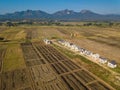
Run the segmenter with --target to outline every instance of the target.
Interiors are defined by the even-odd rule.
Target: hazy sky
[[[52,13],[56,11],[66,9],[70,9],[78,12],[84,9],[91,10],[97,13],[104,14],[120,14],[120,0],[0,0],[0,14],[9,13],[17,11],[28,10],[26,9],[36,10],[40,10],[45,11],[49,13]]]

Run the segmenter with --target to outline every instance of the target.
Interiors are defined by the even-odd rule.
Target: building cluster
[[[106,58],[100,56],[99,54],[91,52],[92,51],[87,50],[76,45],[67,41],[63,40],[58,40],[58,43],[66,47],[68,47],[68,48],[81,54],[89,57],[92,58],[92,59],[97,61],[102,64],[106,64],[107,62],[107,66],[111,68],[113,68],[117,67],[117,62],[116,64],[115,60],[109,60]]]

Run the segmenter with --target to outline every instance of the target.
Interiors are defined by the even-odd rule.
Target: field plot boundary
[[[106,82],[101,79],[97,76],[92,73],[80,65],[76,63],[78,65],[82,67],[83,69],[84,70],[91,74],[93,76],[99,81],[103,83],[107,86],[111,88],[111,90],[115,90],[115,88],[114,88]],[[63,46],[58,45],[60,44],[54,43],[53,47],[55,45],[59,47],[63,48]],[[65,54],[61,51],[60,52],[68,58],[69,58],[69,60],[71,60],[73,62],[71,59],[72,58],[70,58]],[[64,47],[65,49],[69,50],[69,49]],[[56,48],[54,48],[58,50],[60,49]],[[70,52],[72,51],[73,52],[71,49]],[[83,57],[84,57],[84,56],[83,55]],[[89,59],[89,58],[88,57],[88,59]]]
[[[60,52],[53,47],[49,45],[42,44],[42,45],[39,43],[38,42],[36,46],[36,43],[33,43],[33,47],[34,45],[35,47],[40,53],[41,54],[44,56],[42,57],[49,57],[47,56],[52,55],[52,56],[56,57],[54,59],[56,58],[56,61],[54,61],[48,62],[47,60],[48,64],[53,65],[57,65],[55,66],[60,68],[60,64],[64,64],[63,66],[67,66],[63,63],[65,61],[65,62],[72,61],[70,62],[74,63],[71,59],[67,58],[66,57],[63,53],[63,55],[60,53],[62,52]],[[94,80],[90,82],[93,83],[99,82],[104,83],[102,84],[109,88],[113,90],[115,90],[113,88],[102,80],[100,79],[96,76],[91,73],[84,68],[77,64],[80,68],[77,70],[75,68],[75,71],[73,70],[66,72],[68,71],[64,71],[60,73],[57,73],[56,70],[52,69],[58,74],[58,76],[62,77],[62,76],[71,74],[75,75],[75,72],[78,72],[80,70],[81,72],[81,69],[88,73],[93,77],[97,80]],[[65,60],[63,60],[58,59],[56,55],[55,56],[54,55],[56,53],[54,52],[59,52],[60,55],[63,56],[65,57]],[[89,87],[89,85],[90,83],[84,84],[86,83],[81,82],[87,87]],[[43,50],[47,51],[43,53],[45,54],[42,54],[41,50],[42,50],[42,48],[44,49]],[[62,68],[61,66],[61,70],[64,70]],[[38,48],[41,47],[42,47],[41,49]],[[47,58],[44,59],[46,60]],[[67,69],[69,68],[68,66]],[[81,79],[80,81],[82,81]],[[71,73],[68,73],[69,72]],[[66,73],[68,74],[65,74]]]
[[[3,60],[5,56],[6,51],[6,47],[5,50],[4,48],[2,52],[0,52],[0,73],[2,73],[3,65]]]
[[[31,90],[33,89],[33,86],[31,86],[32,84],[29,73],[29,72],[26,68],[24,69],[19,69],[12,71],[5,72],[1,74],[1,87],[0,88],[3,90],[16,90],[20,89],[25,90],[26,88],[30,88],[28,89]]]
[[[92,87],[95,85],[103,90],[115,90],[108,85],[97,78],[83,67],[75,63],[70,59],[56,49],[50,45],[46,45],[42,41],[38,42],[28,43],[23,43],[22,42],[21,47],[23,54],[24,60],[26,67],[23,69],[18,69],[10,71],[4,72],[0,75],[2,76],[0,84],[2,89],[3,90],[9,90],[9,88],[13,90],[19,89],[24,90],[91,90],[91,89],[95,90],[96,87]],[[99,90],[98,88],[97,90]]]

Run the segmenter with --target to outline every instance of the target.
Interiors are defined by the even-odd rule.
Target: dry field
[[[46,77],[46,74],[42,78],[45,78],[45,77],[49,79],[47,79],[49,81],[50,80],[53,83],[53,82],[58,83],[58,82],[56,82],[57,77],[61,78],[62,81],[64,82],[61,82],[61,86],[56,86],[56,89],[59,90],[60,89],[61,90],[64,87],[64,89],[63,90],[65,89],[66,90],[67,87],[67,90],[89,90],[89,89],[93,89],[93,90],[96,89],[97,86],[99,88],[99,90],[101,89],[101,90],[107,90],[108,89],[109,90],[111,88],[104,83],[98,80],[98,79],[93,76],[92,74],[84,69],[83,69],[83,67],[81,67],[70,60],[70,59],[67,58],[66,56],[65,56],[52,47],[47,45],[41,45],[42,42],[39,43],[33,43],[34,48],[36,48],[39,51],[38,53],[39,53],[39,55],[42,55],[44,60],[47,63],[43,65],[43,64],[41,64],[41,67],[38,66],[39,67],[39,70],[36,71],[40,71],[43,72],[41,69],[46,70],[46,73],[49,73],[49,75],[47,74],[47,77]],[[37,76],[40,76],[41,75],[40,72],[38,74]],[[51,76],[51,75],[53,75],[52,73],[56,73],[56,74],[54,74],[54,76]],[[93,87],[95,83],[96,84],[96,87]],[[33,70],[36,70],[36,69],[32,69],[32,72],[33,72]],[[35,75],[34,75],[34,80],[37,80],[35,79]],[[38,84],[38,87],[39,87],[39,85],[41,85],[41,84]],[[59,87],[59,89],[57,89],[57,87]],[[37,66],[33,67],[36,68]],[[46,80],[43,81],[46,82]],[[51,86],[51,88],[54,88]],[[50,75],[50,77],[48,77]],[[55,75],[57,75],[56,77]],[[41,79],[40,81],[42,81]],[[58,79],[57,81],[59,81]],[[54,85],[54,84],[51,84]],[[50,71],[50,70],[52,70]],[[53,79],[51,80],[51,79]],[[51,83],[49,82],[49,83]],[[48,85],[49,86],[49,84]],[[65,86],[67,86],[65,87]],[[41,69],[40,68],[41,68]],[[34,71],[35,72],[35,71]],[[43,73],[44,74],[44,73]],[[51,77],[51,78],[50,78]],[[39,82],[40,83],[40,82]],[[97,84],[96,83],[97,83]],[[59,84],[58,84],[59,85]],[[65,86],[64,86],[65,85]],[[40,86],[41,87],[41,86]],[[44,88],[44,87],[43,87]]]
[[[2,72],[3,62],[3,60],[5,55],[6,49],[4,45],[4,47],[0,46],[1,47],[0,50],[0,74]]]
[[[87,28],[73,29],[73,30],[77,31],[79,33],[78,36],[79,37],[75,37],[71,39],[67,39],[70,41],[78,45],[91,51],[95,53],[99,53],[102,56],[112,60],[116,60],[119,64],[120,63],[120,59],[119,61],[120,55],[119,56],[120,50],[120,32],[119,32],[120,30],[117,28],[112,28],[114,29],[108,28],[97,28],[89,27],[91,28]]]
[[[31,84],[28,71],[25,69],[20,69],[22,70],[17,70],[9,72],[2,73],[1,78],[2,78],[1,81],[1,85],[0,89],[3,90],[31,90]]]
[[[17,27],[0,27],[0,37],[4,37],[7,40],[11,40],[7,42],[0,41],[0,90],[114,90],[113,88],[87,70],[81,65],[74,62],[72,62],[76,60],[72,60],[67,57],[57,50],[51,46],[49,45],[45,45],[41,40],[45,38],[52,39],[64,39],[73,42],[78,45],[82,47],[92,51],[110,59],[115,59],[119,64],[120,62],[119,60],[120,56],[119,57],[120,49],[120,35],[119,28],[114,27],[110,28],[90,27],[81,27],[73,26],[75,27],[63,26],[19,26]]]
[[[112,60],[116,60],[119,64],[120,62],[120,54],[119,56],[120,50],[120,29],[116,27],[110,27],[112,28],[105,27],[107,28],[95,27],[75,27],[77,26],[71,27],[61,27],[53,26],[55,27],[50,26],[52,27],[41,27],[37,29],[38,31],[38,35],[42,37],[43,38],[50,38],[55,37],[59,39],[65,39],[70,41],[80,46],[89,50],[90,50],[95,53],[99,53],[102,57],[105,57]],[[73,35],[73,37],[70,36]],[[39,38],[40,40],[40,37]]]
[[[2,67],[3,71],[3,72],[10,71],[12,71],[16,69],[20,69],[25,67],[24,59],[23,56],[22,51],[19,44],[9,44],[6,50],[5,56],[3,62],[3,69]]]
[[[44,44],[42,42],[34,43],[22,43],[21,46],[24,56],[26,67],[17,69],[19,66],[15,67],[9,71],[6,71],[2,72],[0,76],[1,80],[0,85],[2,90],[88,90],[93,89],[91,90],[96,90],[96,89],[96,87],[100,89],[97,89],[98,90],[111,90],[112,88],[112,87],[95,77],[89,72],[82,67],[76,64],[69,59],[65,56],[52,47]],[[13,52],[15,51],[10,51]],[[7,52],[8,54],[8,51]],[[33,57],[34,56],[36,57]]]

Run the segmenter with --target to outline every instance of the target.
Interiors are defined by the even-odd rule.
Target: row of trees
[[[91,23],[86,23],[82,25],[85,26],[113,26],[115,24],[111,22],[106,23],[102,22],[104,23],[95,23],[89,22]]]
[[[0,26],[4,26],[2,25],[10,27],[22,25],[34,25],[32,24],[37,25],[50,25],[48,26],[53,25],[58,25],[58,26],[62,24],[58,22],[6,22],[4,23],[0,23]]]
[[[3,22],[5,23],[0,23],[0,26],[4,26],[2,25],[10,27],[21,25],[25,24],[32,25],[34,23],[30,22]]]
[[[6,22],[2,23],[1,21],[0,26],[4,25],[10,27],[22,25],[43,25],[41,26],[45,25],[52,26],[50,25],[63,26],[97,26],[101,27],[108,26],[114,26],[112,25],[116,26],[120,25],[120,23],[108,22],[84,22],[84,24],[83,25],[75,24],[77,25],[69,24],[64,24],[60,22],[49,21],[41,22],[37,22],[28,21],[24,22]]]

